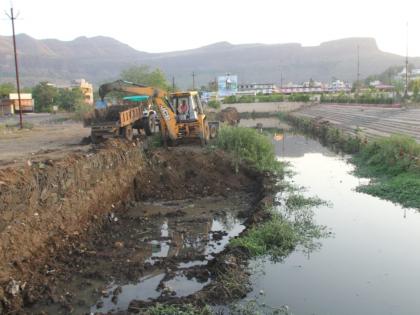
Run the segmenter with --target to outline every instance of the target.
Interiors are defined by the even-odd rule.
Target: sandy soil
[[[60,158],[71,151],[86,151],[90,147],[82,144],[82,140],[90,135],[90,129],[83,127],[82,123],[70,120],[64,120],[65,117],[41,114],[41,117],[35,116],[25,117],[25,121],[33,124],[33,128],[21,130],[0,128],[0,167],[16,163],[24,163],[35,158],[44,159],[55,159]]]

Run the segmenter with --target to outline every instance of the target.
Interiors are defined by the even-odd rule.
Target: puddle
[[[126,311],[132,300],[149,301],[170,296],[181,297],[190,295],[200,290],[209,283],[210,275],[206,268],[209,260],[213,259],[213,255],[223,251],[230,239],[236,236],[244,230],[243,219],[238,219],[238,213],[249,208],[252,203],[249,195],[241,193],[232,193],[227,197],[209,197],[196,200],[186,200],[146,203],[138,203],[118,214],[118,221],[107,220],[102,232],[87,244],[89,248],[84,250],[84,254],[76,259],[81,264],[79,273],[63,283],[61,289],[74,293],[71,298],[74,313],[78,314],[100,312],[104,313],[111,312]],[[62,313],[63,309],[58,302],[49,306],[41,305],[30,308],[31,312],[47,311],[52,314]]]
[[[159,297],[161,294],[157,289],[159,284],[165,276],[165,273],[161,273],[156,275],[151,275],[141,278],[137,284],[128,284],[123,286],[113,285],[108,289],[106,291],[107,297],[102,297],[95,305],[91,307],[90,311],[94,313],[97,312],[108,312],[126,310],[132,300],[141,300],[145,301]],[[121,287],[121,293],[114,295],[114,291],[119,290]]]
[[[229,240],[239,235],[245,228],[241,221],[235,218],[231,217],[230,220],[225,221],[213,220],[212,228],[210,233],[211,239],[207,245],[205,253],[207,255],[217,254],[223,250],[229,242]]]
[[[177,276],[173,279],[165,283],[166,284],[166,288],[169,288],[170,292],[175,292],[177,297],[184,297],[194,293],[200,290],[206,285],[210,282],[209,281],[201,282],[196,279],[197,278],[187,279],[187,277],[183,275],[178,275],[180,276]]]
[[[191,275],[187,277],[186,273],[194,274],[196,268],[205,268],[209,260],[216,254],[222,251],[228,243],[230,239],[240,234],[245,228],[241,220],[236,217],[234,212],[226,212],[208,220],[200,220],[203,225],[187,228],[193,222],[189,216],[184,216],[174,221],[170,219],[164,219],[160,227],[160,236],[165,241],[152,240],[148,243],[152,246],[151,256],[146,261],[153,265],[166,258],[184,257],[193,251],[196,255],[204,256],[203,260],[182,261],[176,265],[175,270],[170,269],[170,273],[165,272],[140,278],[137,284],[129,284],[121,285],[121,294],[112,302],[112,292],[119,286],[113,285],[107,290],[109,296],[100,298],[91,309],[92,312],[98,311],[105,312],[120,310],[126,310],[131,300],[147,301],[167,296],[185,297],[200,290],[210,282],[206,278],[199,280]],[[96,307],[101,304],[101,308]]]
[[[194,267],[199,266],[204,266],[208,264],[208,260],[194,260],[196,261],[185,262],[187,263],[183,262],[179,263],[178,268],[181,269]]]

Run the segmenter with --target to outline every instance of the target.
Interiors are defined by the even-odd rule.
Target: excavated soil
[[[238,235],[259,218],[262,205],[272,201],[272,182],[263,175],[244,167],[235,174],[229,156],[219,151],[209,151],[192,147],[146,150],[139,142],[127,143],[111,140],[87,153],[79,154],[75,153],[57,161],[46,160],[22,167],[0,169],[0,314],[65,314],[141,312],[143,308],[158,301],[169,303],[186,302],[200,303],[222,301],[232,295],[238,296],[245,293],[225,291],[219,276],[235,266],[236,271],[244,262],[239,261],[242,253],[230,253],[226,248],[229,239]],[[238,277],[246,277],[242,270],[236,273]]]

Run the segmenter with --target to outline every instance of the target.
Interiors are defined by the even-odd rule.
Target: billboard
[[[237,86],[238,79],[237,75],[226,75],[224,76],[219,76],[218,79],[218,95],[222,97],[233,95],[237,94],[238,84]]]

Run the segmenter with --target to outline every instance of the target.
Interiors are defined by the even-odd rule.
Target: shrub
[[[228,96],[223,99],[223,103],[226,104],[233,104],[237,102],[236,96],[232,95],[230,96]]]
[[[252,103],[256,101],[255,96],[243,95],[244,96],[240,96],[237,100],[238,103]]]
[[[415,139],[405,135],[393,135],[386,138],[381,138],[366,145],[354,159],[357,165],[363,164],[367,166],[369,171],[374,175],[383,175],[385,174],[394,176],[404,172],[420,172],[420,166],[419,158],[420,154],[420,144],[417,143]]]
[[[216,109],[220,109],[221,107],[221,103],[219,101],[215,100],[211,100],[207,103],[208,107]]]
[[[84,103],[80,103],[82,104],[78,104],[75,108],[74,115],[74,119],[80,121],[82,121],[87,114],[92,111],[93,107]]]
[[[249,163],[261,171],[265,171],[282,172],[282,165],[276,158],[273,145],[268,137],[260,133],[254,129],[239,127],[230,127],[224,126],[220,129],[216,144],[218,147],[233,154],[236,170],[238,170],[239,165],[242,161]]]
[[[289,94],[288,100],[292,102],[309,102],[310,100],[310,96],[307,94],[291,94],[290,96]]]

